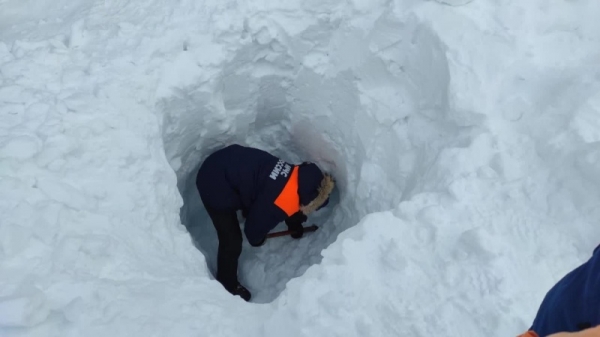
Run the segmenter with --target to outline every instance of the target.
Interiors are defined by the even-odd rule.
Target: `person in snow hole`
[[[216,229],[219,242],[217,261],[217,279],[232,295],[238,295],[248,302],[251,297],[250,292],[240,284],[237,277],[238,261],[242,248],[242,236],[236,212],[240,209],[245,220],[244,231],[247,239],[252,246],[261,246],[265,242],[267,233],[284,220],[296,240],[303,236],[303,224],[311,213],[327,205],[329,201],[329,196],[334,187],[334,182],[330,175],[324,174],[314,163],[304,163],[300,165],[292,165],[262,150],[236,145],[232,145],[210,154],[202,164],[197,174],[196,185],[203,203]]]
[[[589,260],[568,274],[562,279],[548,292],[543,300],[530,330],[519,337],[600,337],[600,246],[598,246]]]

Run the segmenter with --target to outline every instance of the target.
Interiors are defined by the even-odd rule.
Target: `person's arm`
[[[283,221],[285,219],[280,219],[270,207],[261,207],[261,205],[255,205],[249,212],[245,224],[244,232],[250,244],[256,247],[260,246],[265,243],[267,233],[277,226],[279,222]]]
[[[570,333],[566,333],[566,332],[554,334],[553,334],[548,337],[600,337],[600,327],[595,327],[597,328],[593,328],[578,332]]]

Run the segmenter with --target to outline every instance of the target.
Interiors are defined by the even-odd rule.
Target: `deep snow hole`
[[[429,29],[418,24],[398,22],[393,19],[382,19],[368,32],[319,24],[292,37],[280,33],[266,39],[264,29],[260,30],[261,37],[238,48],[229,62],[220,65],[211,80],[180,90],[162,102],[160,108],[165,116],[163,130],[167,158],[177,174],[179,189],[184,199],[181,218],[214,275],[218,242],[215,231],[202,205],[195,187],[195,175],[200,164],[209,153],[228,144],[235,143],[258,147],[293,163],[311,160],[336,177],[337,187],[329,207],[309,219],[308,224],[317,223],[322,229],[299,240],[284,238],[270,239],[264,247],[254,248],[245,243],[240,261],[239,280],[252,291],[254,302],[271,302],[281,293],[290,279],[301,276],[309,266],[320,262],[322,250],[334,241],[340,232],[356,224],[364,214],[391,208],[412,194],[435,188],[435,159],[441,148],[460,145],[462,130],[448,115],[447,92],[449,77],[443,46]]]

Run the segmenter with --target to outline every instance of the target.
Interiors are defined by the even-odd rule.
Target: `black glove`
[[[285,222],[291,232],[291,237],[297,239],[302,238],[304,230],[303,225],[304,222],[307,221],[307,216],[300,211],[299,211],[294,214],[286,219]]]
[[[263,245],[264,245],[265,241],[266,243],[266,238],[267,237],[263,238],[263,240],[255,244],[254,244],[251,242],[250,241],[251,246],[255,247],[259,247]]]

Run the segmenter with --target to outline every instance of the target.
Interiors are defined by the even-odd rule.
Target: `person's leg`
[[[242,248],[242,236],[238,221],[235,212],[227,213],[222,213],[209,211],[210,216],[216,229],[219,241],[217,264],[217,280],[223,284],[228,290],[232,289],[237,283],[237,273],[238,261]]]
[[[216,278],[229,292],[235,295],[239,295],[247,301],[251,298],[249,291],[240,285],[237,278],[238,260],[242,250],[242,235],[236,212],[219,212],[207,208],[208,213],[217,232],[219,243],[217,261],[217,273]]]

